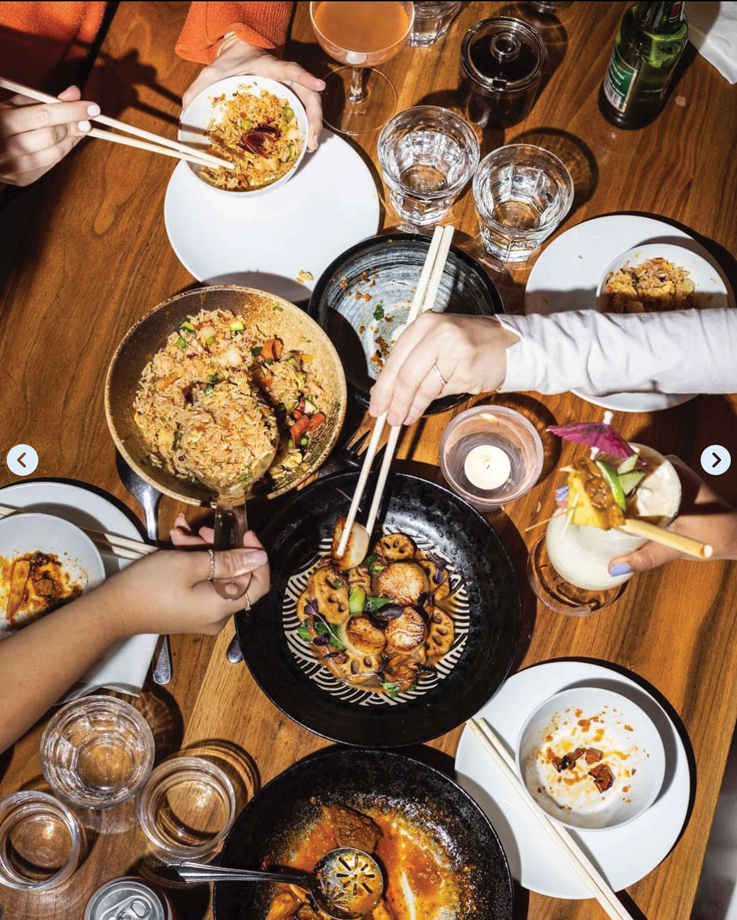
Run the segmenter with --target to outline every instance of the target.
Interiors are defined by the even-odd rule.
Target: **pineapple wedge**
[[[611,490],[596,465],[589,458],[582,458],[574,464],[574,468],[569,477],[568,513],[571,523],[580,526],[589,526],[605,530],[620,526],[624,523],[624,515],[615,500]]]

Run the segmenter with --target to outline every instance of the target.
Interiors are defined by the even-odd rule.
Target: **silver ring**
[[[251,609],[251,604],[248,595],[248,588],[244,593],[238,597],[229,598],[232,602],[243,602],[244,606],[243,608],[245,612],[249,612]]]
[[[213,582],[215,577],[215,571],[216,559],[214,550],[212,548],[208,548],[208,552],[210,557],[210,564],[208,578],[209,582]]]
[[[447,382],[443,376],[437,364],[438,363],[434,363],[432,367],[442,385],[443,389],[447,386]]]

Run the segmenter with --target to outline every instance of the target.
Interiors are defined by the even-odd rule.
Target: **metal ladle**
[[[277,882],[295,885],[307,891],[319,910],[335,920],[359,920],[371,912],[379,903],[383,895],[385,884],[381,867],[371,855],[357,848],[343,847],[328,852],[317,864],[311,873],[288,870],[281,872],[273,872],[237,869],[186,862],[172,867],[184,882],[262,881]]]

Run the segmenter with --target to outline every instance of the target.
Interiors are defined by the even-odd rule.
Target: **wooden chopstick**
[[[685,554],[701,560],[709,559],[713,554],[713,549],[711,545],[702,543],[696,540],[638,519],[627,518],[624,525],[617,529],[633,535],[644,537],[651,541],[674,549]]]
[[[410,313],[410,322],[414,320],[419,314],[433,308],[438,292],[440,283],[446,264],[455,228],[451,226],[442,227],[439,247],[436,260],[433,266],[424,299],[420,302],[414,316]],[[383,458],[366,525],[367,532],[371,533],[377,518],[384,490],[398,442],[402,430],[401,426],[392,426],[388,441]]]
[[[107,140],[129,146],[207,166],[234,169],[234,163],[182,143],[125,123],[101,114],[90,120],[144,139],[155,142],[151,144],[137,142],[108,132],[92,129],[86,136]],[[0,88],[21,94],[42,103],[58,103],[64,101],[53,96],[0,76]]]
[[[617,898],[613,890],[566,829],[550,819],[542,808],[529,798],[517,774],[514,762],[505,748],[485,719],[471,719],[466,723],[483,745],[486,751],[525,805],[560,851],[566,858],[580,879],[612,920],[633,920],[632,916]]]
[[[338,548],[338,557],[342,556],[345,551],[350,533],[353,527],[365,489],[369,475],[381,438],[388,413],[384,413],[376,419],[369,445],[364,455],[364,459],[358,482],[351,503],[343,532]],[[436,227],[430,245],[423,267],[408,318],[407,326],[418,314],[420,305],[425,297],[433,268],[435,264],[443,235],[444,228]]]
[[[122,559],[135,560],[157,551],[158,547],[120,535],[108,532],[98,531],[86,528],[80,528],[94,543],[102,551]],[[0,519],[13,514],[23,514],[27,509],[20,509],[0,504]]]

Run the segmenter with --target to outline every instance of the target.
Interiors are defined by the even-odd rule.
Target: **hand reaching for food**
[[[266,77],[289,85],[305,106],[308,122],[308,151],[313,151],[317,148],[322,125],[322,106],[319,93],[326,87],[324,81],[309,73],[295,62],[282,61],[269,52],[235,39],[228,44],[214,61],[203,69],[184,95],[182,101],[184,109],[203,90],[217,81],[229,76],[250,75]]]
[[[405,329],[390,353],[385,366],[371,392],[370,414],[376,417],[387,411],[389,425],[411,424],[419,419],[432,401],[442,396],[463,393],[477,394],[496,390],[503,384],[506,374],[506,348],[518,341],[518,337],[504,329],[495,318],[428,312],[419,317]]]
[[[41,104],[22,95],[16,95],[0,105],[0,183],[23,186],[31,184],[64,158],[91,128],[88,118],[100,115],[100,107],[94,102],[80,101],[81,93],[77,87],[71,86],[58,96],[62,103]]]

